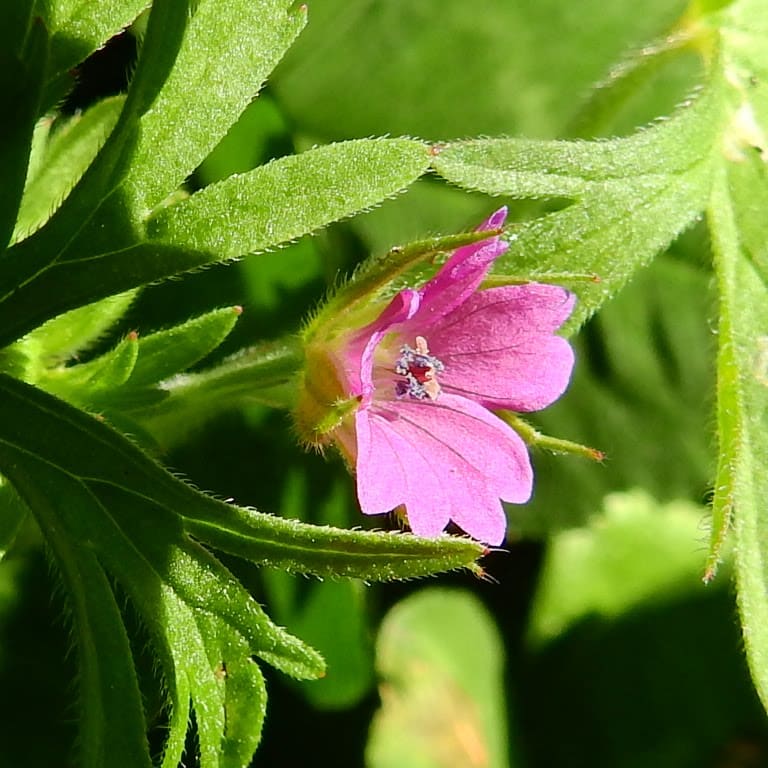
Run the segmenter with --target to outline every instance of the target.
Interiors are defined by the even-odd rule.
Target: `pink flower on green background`
[[[431,538],[440,534],[451,521],[477,540],[496,546],[504,540],[507,519],[500,500],[519,504],[530,500],[533,478],[527,447],[518,434],[488,409],[506,409],[519,412],[540,410],[555,401],[568,385],[574,360],[570,345],[555,333],[572,311],[575,296],[560,287],[535,283],[478,290],[494,261],[509,247],[496,235],[477,243],[457,249],[432,280],[418,289],[401,290],[374,321],[348,338],[333,357],[337,380],[348,396],[359,398],[359,408],[334,434],[356,473],[357,493],[362,512],[371,515],[386,513],[403,505],[413,533]],[[503,207],[477,229],[500,229],[507,215]]]

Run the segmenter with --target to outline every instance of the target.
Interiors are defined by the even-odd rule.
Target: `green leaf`
[[[165,509],[167,515],[183,514],[184,528],[197,538],[223,550],[257,563],[267,563],[298,572],[381,580],[414,577],[461,567],[478,569],[474,562],[485,552],[484,546],[468,539],[446,536],[435,539],[420,539],[410,534],[363,532],[308,525],[224,503],[203,495],[162,469],[130,442],[118,435],[101,422],[35,389],[3,375],[0,379],[0,390],[5,396],[0,402],[0,436],[34,455],[45,456],[48,462],[70,475],[121,488],[140,487],[142,498]],[[62,429],[69,442],[66,446],[62,441]]]
[[[183,36],[188,18],[189,0],[156,0],[153,4],[148,23],[144,46],[123,108],[113,131],[93,162],[46,226],[0,255],[0,303],[13,293],[12,288],[28,283],[40,275],[44,277],[68,247],[74,248],[78,258],[86,258],[107,248],[118,249],[136,241],[138,235],[122,200],[114,200],[110,197],[124,177],[137,140],[140,118],[150,106],[174,60]],[[33,297],[29,307],[45,320],[65,311],[119,292],[120,288],[99,293],[85,294],[85,298],[63,303],[48,313],[43,309],[60,291],[65,282],[43,299]],[[12,342],[40,323],[34,321],[16,336],[12,330],[0,344]],[[125,277],[112,275],[112,282],[126,284]],[[25,313],[16,310],[23,324]],[[124,290],[137,286],[127,284]]]
[[[478,0],[468,3],[433,0],[389,0],[384,4],[350,4],[342,0],[327,0],[309,6],[310,23],[276,72],[271,84],[291,120],[309,134],[326,141],[381,134],[412,135],[445,140],[481,135],[559,136],[593,82],[604,78],[618,57],[664,34],[686,7],[686,0],[645,0],[640,13],[632,0],[581,0],[575,5],[556,0]],[[408,55],[391,55],[397,47]],[[645,114],[660,114],[651,107]]]
[[[22,525],[27,518],[29,510],[15,490],[4,478],[0,475],[0,561],[2,561],[8,551],[13,544]]]
[[[288,127],[279,107],[268,93],[262,92],[259,97],[251,102],[217,145],[206,157],[195,172],[196,178],[201,186],[206,186],[235,174],[249,171],[276,156],[283,154],[282,149],[291,149],[291,138]]]
[[[148,223],[148,235],[153,240],[211,254],[211,259],[224,259],[271,247],[310,233],[327,224],[374,205],[405,188],[423,174],[429,164],[429,148],[422,142],[406,139],[372,139],[346,142],[321,147],[296,155],[284,157],[251,171],[212,185],[170,208],[161,209]]]
[[[682,499],[662,506],[644,491],[636,490],[631,492],[611,494],[605,498],[604,512],[591,520],[588,527],[566,530],[555,535],[550,545],[535,600],[529,632],[531,641],[538,646],[566,633],[571,626],[590,617],[614,618],[658,600],[674,600],[699,589],[703,562],[699,546],[704,508]]]
[[[86,303],[216,261],[279,245],[380,202],[383,198],[396,194],[421,175],[428,165],[428,149],[423,143],[405,139],[378,139],[333,145],[284,158],[201,191],[186,201],[158,212],[149,224],[150,235],[156,240],[123,247],[117,242],[96,256],[79,255],[75,249],[69,256],[37,272],[35,277],[0,299],[0,345],[11,342],[49,318]],[[48,230],[48,226],[6,253],[8,280],[24,280],[28,257],[34,261],[35,255],[21,248]],[[0,259],[0,281],[3,277],[3,265]]]
[[[573,330],[623,285],[637,268],[645,264],[697,218],[706,203],[711,181],[713,151],[724,123],[724,87],[717,77],[697,99],[671,119],[628,138],[597,142],[545,142],[511,139],[491,139],[449,144],[434,158],[434,169],[451,182],[490,194],[532,198],[547,197],[567,198],[572,201],[565,209],[533,220],[512,231],[510,251],[495,264],[494,272],[513,275],[546,275],[548,270],[597,274],[601,282],[579,287],[579,303],[567,327]]]
[[[113,295],[96,303],[83,306],[53,318],[30,333],[16,345],[39,360],[44,366],[64,362],[79,352],[83,352],[99,341],[125,313],[136,296],[135,290],[124,293]]]
[[[729,192],[735,214],[738,220],[741,248],[748,257],[764,283],[768,286],[768,241],[766,241],[762,215],[768,208],[768,170],[758,148],[746,148],[742,161],[731,164],[729,168]]]
[[[130,376],[130,387],[139,387],[154,384],[177,373],[186,370],[215,350],[230,333],[241,314],[242,308],[238,306],[215,310],[190,320],[178,326],[139,338],[137,362]]]
[[[155,244],[141,244],[109,252],[96,257],[54,263],[44,268],[30,281],[21,280],[22,284],[17,290],[0,298],[0,345],[11,343],[48,320],[64,313],[128,291],[151,282],[211,262],[211,255]],[[15,249],[34,239],[35,235],[6,252],[11,254]],[[9,268],[20,277],[14,264],[9,264]],[[47,226],[38,232],[46,232]]]
[[[87,404],[102,395],[109,395],[114,390],[122,386],[130,377],[136,363],[139,349],[138,339],[136,333],[131,333],[119,342],[113,349],[86,363],[67,367],[60,367],[49,370],[45,376],[40,378],[38,386],[72,403]]]
[[[504,649],[492,618],[477,599],[466,592],[433,588],[419,592],[396,605],[384,619],[377,640],[377,668],[382,678],[382,707],[373,720],[365,763],[372,768],[444,768],[455,765],[480,765],[499,768],[509,765],[503,683]]]
[[[13,116],[0,121],[0,167],[3,173],[3,181],[0,185],[0,247],[4,247],[10,239],[20,204],[27,171],[33,135],[39,112],[44,71],[48,54],[48,32],[40,17],[24,18],[25,13],[31,13],[31,3],[21,2],[18,7],[16,19],[7,19],[7,12],[4,8],[0,20],[0,52],[0,91],[8,104],[13,105]]]
[[[735,210],[728,183],[737,188],[744,176],[738,172],[728,180],[724,169],[714,189],[708,214],[716,259],[720,304],[717,405],[720,458],[715,487],[714,509],[715,557],[719,557],[720,542],[733,510],[738,598],[747,656],[754,681],[764,705],[768,707],[768,607],[766,596],[768,523],[765,514],[765,499],[768,494],[768,478],[764,470],[768,460],[768,288],[757,271],[742,240],[742,230],[752,235],[760,228],[767,234],[762,211],[756,219],[754,209]]]
[[[50,4],[50,22],[52,27],[51,54],[47,75],[48,83],[45,104],[51,104],[62,96],[68,85],[74,80],[69,71],[95,51],[103,47],[109,39],[129,26],[149,4],[149,0],[100,0],[96,2],[84,2],[77,0],[57,0]]]
[[[257,744],[264,703],[262,680],[250,657],[255,654],[294,676],[319,676],[323,666],[318,656],[297,640],[273,625],[250,595],[213,556],[185,536],[181,519],[174,509],[185,506],[179,499],[167,506],[167,491],[180,492],[190,498],[205,498],[166,473],[103,424],[30,387],[7,378],[2,381],[0,465],[36,517],[52,547],[61,549],[62,567],[83,568],[98,561],[122,584],[151,635],[173,703],[170,743],[179,754],[186,730],[189,695],[196,710],[204,766],[243,765]],[[100,724],[85,720],[84,744],[101,743]],[[92,659],[111,659],[112,653],[98,637],[89,651]],[[120,706],[112,698],[101,712],[104,720],[119,723]],[[90,619],[84,609],[77,615],[79,632],[87,632]],[[85,560],[69,552],[82,547],[89,557]],[[126,648],[119,653],[121,664],[131,657]]]
[[[175,64],[152,107],[142,120],[140,138],[126,186],[132,209],[142,214],[153,208],[182,183],[212,150],[244,110],[305,23],[306,6],[296,6],[285,0],[228,0],[224,6],[217,0],[203,0],[196,4]]]
[[[187,721],[187,699],[191,696],[196,713],[205,766],[233,764],[214,761],[217,754],[245,755],[257,743],[260,718],[253,719],[254,711],[264,712],[260,677],[249,658],[254,654],[291,675],[310,678],[321,674],[322,663],[316,653],[271,623],[253,598],[209,552],[191,540],[186,533],[245,558],[303,572],[382,578],[414,576],[460,566],[471,567],[485,548],[467,540],[447,537],[426,541],[407,535],[366,533],[317,527],[237,508],[200,494],[156,465],[132,444],[99,421],[30,386],[5,376],[0,379],[0,467],[30,508],[53,545],[68,549],[60,556],[69,563],[68,548],[82,547],[122,584],[151,635],[173,704],[170,741],[175,751],[168,765],[179,756]],[[85,734],[86,743],[99,735]]]
[[[467,568],[481,576],[483,572],[475,561],[487,551],[483,546],[471,540],[445,535],[436,539],[421,539],[412,535],[392,532],[367,532],[299,524],[295,521],[272,517],[237,507],[220,506],[217,510],[210,506],[203,518],[197,510],[186,509],[186,528],[194,537],[207,542],[218,549],[254,562],[274,565],[295,573],[309,573],[321,576],[341,576],[374,581],[383,581],[418,577],[459,568]]]
[[[46,142],[34,169],[30,168],[12,240],[13,243],[25,238],[38,229],[48,220],[77,182],[81,178],[114,127],[124,103],[124,97],[118,96],[103,100],[88,110],[81,116],[74,116],[56,129]]]
[[[16,460],[24,461],[24,471],[9,472],[18,492],[29,506],[44,532],[48,533],[48,541],[65,583],[73,614],[80,666],[80,692],[82,712],[80,730],[82,764],[88,768],[102,767],[116,748],[131,765],[151,766],[145,735],[146,726],[130,648],[120,612],[105,573],[86,539],[79,539],[61,531],[58,513],[62,505],[83,503],[83,493],[70,493],[71,478],[58,478],[40,458],[16,453]],[[1,442],[0,449],[3,464],[8,464],[7,444]]]

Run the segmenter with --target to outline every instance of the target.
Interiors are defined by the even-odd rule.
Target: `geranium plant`
[[[6,696],[0,764],[242,767],[261,764],[409,765],[638,765],[731,764],[741,745],[768,754],[768,729],[749,685],[768,703],[766,552],[768,353],[768,7],[761,0],[619,3],[451,2],[357,4],[318,0],[317,7],[280,0],[14,0],[0,11],[0,80],[6,108],[0,140],[0,671]],[[751,681],[742,672],[728,584],[732,574]],[[449,572],[454,589],[415,587],[414,579]]]

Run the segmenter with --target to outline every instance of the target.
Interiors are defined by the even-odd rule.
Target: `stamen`
[[[436,378],[436,374],[444,370],[444,365],[439,359],[429,353],[427,341],[423,336],[415,336],[415,348],[405,345],[400,349],[401,355],[395,366],[395,372],[405,378],[396,382],[395,389],[398,399],[407,396],[420,400],[429,399],[433,401],[440,395],[441,388]]]

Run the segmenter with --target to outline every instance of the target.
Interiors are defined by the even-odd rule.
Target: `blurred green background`
[[[319,683],[295,684],[267,669],[270,698],[264,739],[254,766],[360,766],[437,766],[737,767],[768,766],[768,728],[746,671],[727,565],[711,586],[700,582],[706,553],[708,485],[712,470],[713,340],[708,244],[703,229],[695,226],[578,334],[576,375],[568,395],[536,420],[542,430],[605,450],[603,466],[573,457],[535,455],[536,495],[530,506],[509,509],[512,538],[508,551],[487,557],[488,582],[457,573],[436,582],[367,586],[346,582],[314,582],[225,560],[280,622],[323,652],[329,661],[329,676]],[[696,88],[700,63],[688,53],[654,59],[632,89],[607,112],[589,90],[631,52],[668,33],[686,4],[675,1],[457,0],[315,0],[309,4],[309,25],[256,101],[189,182],[192,189],[303,148],[342,139],[389,134],[442,140],[475,136],[586,137],[626,134],[671,110]],[[428,178],[376,210],[282,249],[146,289],[118,331],[150,332],[216,306],[241,304],[245,314],[217,356],[293,330],[326,290],[364,256],[423,235],[458,231],[476,223],[499,203]],[[0,764],[13,767],[68,764],[57,745],[74,737],[74,665],[59,591],[31,535],[0,567],[0,689],[4,691]],[[357,512],[351,481],[339,460],[302,453],[285,414],[254,408],[222,417],[164,459],[200,488],[278,514],[345,526],[372,525]],[[123,87],[136,53],[130,30],[80,67],[78,85],[62,108],[72,113]],[[163,720],[151,664],[147,659],[144,686],[159,748]],[[512,217],[535,216],[540,207],[512,202]],[[136,654],[145,657],[141,627],[136,627]],[[32,737],[43,721],[51,741]]]

